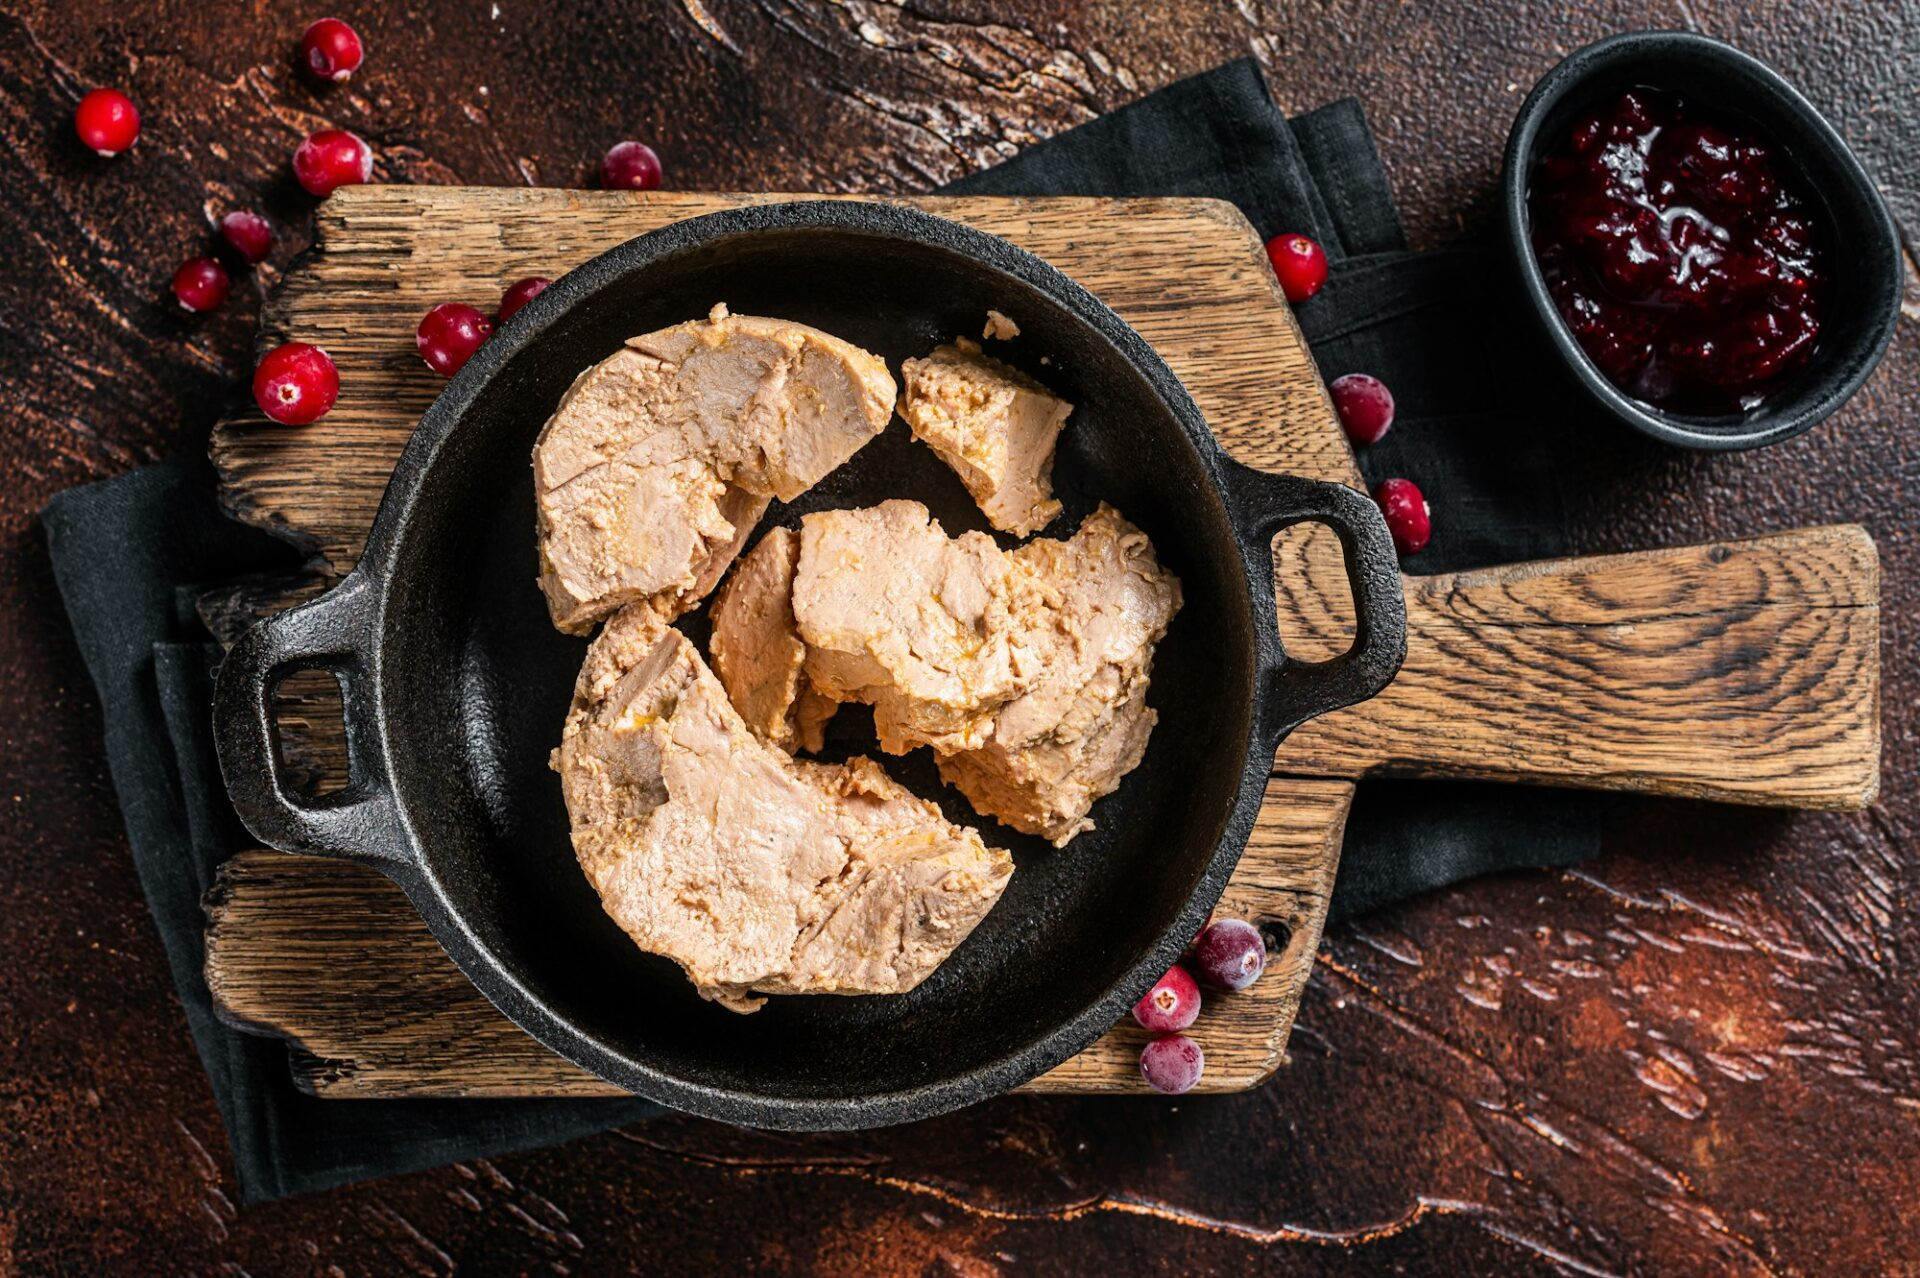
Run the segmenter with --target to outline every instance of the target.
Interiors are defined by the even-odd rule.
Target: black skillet
[[[791,1129],[860,1128],[930,1116],[1009,1090],[1083,1049],[1119,1019],[1195,935],[1228,880],[1251,829],[1278,741],[1306,719],[1376,694],[1399,668],[1406,636],[1397,562],[1383,521],[1365,495],[1338,485],[1252,471],[1222,454],[1191,398],[1151,347],[1097,299],[1034,256],[988,234],[914,211],[857,202],[807,202],[736,210],[686,221],[630,241],[566,275],[499,331],[427,410],[398,464],[357,568],[328,595],[255,626],[232,648],[219,677],[216,732],[225,780],[246,827],[272,847],[371,864],[397,881],[458,965],[501,1010],[550,1048],[617,1085],[683,1110],[744,1124]],[[1184,587],[1185,604],[1155,660],[1150,700],[1161,716],[1143,764],[1092,811],[1098,827],[1059,851],[973,816],[922,756],[884,760],[894,774],[1014,852],[1018,867],[1004,898],[966,943],[918,989],[902,997],[782,997],[747,1017],[701,1002],[673,964],[639,952],[605,915],[573,859],[557,777],[548,769],[585,644],[553,631],[537,586],[529,449],[571,378],[633,335],[703,315],[716,303],[813,324],[898,362],[980,327],[989,306],[1014,317],[1023,335],[994,347],[1076,405],[1055,470],[1067,514],[1048,531],[1062,537],[1103,498],[1145,529]],[[1278,530],[1306,520],[1328,524],[1343,542],[1359,625],[1351,652],[1321,664],[1289,660],[1277,634],[1268,544]],[[775,506],[767,523],[908,495],[928,504],[950,533],[985,525],[957,479],[898,423],[792,507]],[[292,794],[279,761],[269,695],[279,679],[300,668],[332,669],[342,683],[351,779],[344,791],[319,799]],[[869,747],[858,715],[844,711],[831,744],[837,754]]]

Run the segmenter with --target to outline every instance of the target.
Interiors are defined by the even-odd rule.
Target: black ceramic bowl
[[[1801,94],[1764,63],[1721,42],[1689,32],[1654,31],[1619,34],[1577,50],[1540,80],[1519,110],[1504,153],[1503,199],[1508,245],[1524,290],[1576,380],[1605,411],[1646,434],[1668,443],[1702,450],[1737,450],[1773,443],[1801,433],[1827,417],[1859,388],[1880,360],[1899,316],[1900,248],[1894,225],[1873,183],[1839,134]],[[1789,175],[1816,212],[1823,230],[1831,282],[1821,333],[1810,361],[1769,392],[1764,405],[1744,413],[1708,416],[1670,412],[1634,398],[1614,385],[1591,362],[1559,315],[1534,256],[1530,235],[1529,184],[1541,158],[1564,142],[1577,115],[1634,87],[1651,87],[1710,104],[1714,114],[1748,126],[1783,153]]]

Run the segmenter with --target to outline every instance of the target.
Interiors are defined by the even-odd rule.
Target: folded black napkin
[[[319,1101],[294,1089],[281,1043],[232,1030],[215,1019],[203,974],[203,896],[217,864],[248,843],[220,789],[209,727],[210,677],[218,653],[190,607],[200,587],[294,564],[289,549],[218,514],[202,438],[162,465],[59,495],[43,514],[58,583],[103,706],[108,760],[143,886],[231,1140],[243,1199],[252,1201],[556,1141],[661,1112],[636,1101]],[[1433,542],[1413,566],[1424,572],[1566,552],[1567,538],[1546,440],[1520,422],[1487,359],[1484,337],[1499,317],[1462,312],[1496,307],[1484,284],[1493,268],[1479,253],[1408,254],[1372,139],[1357,103],[1344,101],[1289,121],[1271,103],[1255,63],[1248,59],[1177,84],[946,189],[953,194],[1206,195],[1234,200],[1264,236],[1298,230],[1322,242],[1334,263],[1328,287],[1298,311],[1323,373],[1368,370],[1391,385],[1400,406],[1394,433],[1361,459],[1369,475],[1405,474],[1441,500]],[[1342,918],[1459,879],[1511,866],[1572,863],[1598,851],[1594,798],[1471,784],[1363,783],[1349,827],[1333,912]]]

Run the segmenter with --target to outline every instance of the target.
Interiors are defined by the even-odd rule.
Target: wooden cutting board
[[[1386,694],[1303,727],[1282,747],[1256,832],[1220,908],[1268,927],[1279,952],[1253,991],[1212,1000],[1195,1030],[1208,1054],[1207,1091],[1250,1088],[1278,1066],[1325,915],[1354,778],[1373,773],[1465,777],[1656,792],[1772,805],[1851,809],[1868,804],[1878,788],[1878,566],[1865,532],[1837,526],[1714,545],[1406,578],[1410,642],[1406,667]],[[225,502],[235,514],[312,548],[312,572],[299,581],[256,582],[208,596],[202,611],[221,634],[312,594],[351,566],[408,432],[443,383],[417,360],[411,335],[421,313],[442,300],[488,305],[514,278],[558,274],[625,239],[691,215],[796,197],[364,186],[340,191],[320,209],[317,248],[293,268],[263,317],[263,345],[294,337],[327,347],[343,373],[340,404],[321,424],[290,431],[251,414],[221,424],[212,444]],[[300,1083],[324,1096],[606,1094],[608,1086],[536,1045],[486,1004],[444,956],[396,888],[371,870],[259,850],[231,860],[210,896],[207,973],[220,1013],[233,1024],[288,1039]],[[1232,206],[1216,201],[932,198],[898,201],[999,234],[1039,254],[1100,296],[1144,335],[1182,378],[1225,447],[1247,464],[1356,485],[1361,481],[1313,364],[1251,228]],[[1295,530],[1275,542],[1280,614],[1289,651],[1318,658],[1345,648],[1352,620],[1337,542],[1323,531]],[[287,682],[280,697],[288,758],[323,786],[343,777],[344,754],[324,675]],[[1140,1090],[1135,1061],[1141,1036],[1125,1024],[1027,1090],[1078,1093]]]

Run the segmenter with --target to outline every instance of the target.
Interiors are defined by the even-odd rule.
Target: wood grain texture
[[[1283,746],[1282,766],[1305,774],[1450,776],[1624,789],[1792,807],[1858,810],[1870,805],[1880,790],[1879,567],[1874,541],[1858,526],[1836,526],[1695,547],[1514,565],[1405,580],[1409,630],[1408,659],[1392,685],[1374,701],[1309,722]],[[1287,615],[1337,636],[1341,630],[1319,610],[1338,583],[1301,592],[1298,582],[1320,568],[1304,558],[1281,581]]]
[[[232,1025],[289,1040],[298,1085],[329,1098],[571,1096],[620,1095],[620,1091],[550,1052],[497,1012],[457,970],[393,884],[374,871],[261,850],[227,861],[209,898],[207,977],[220,1015]],[[1192,1033],[1208,1056],[1204,1092],[1234,1092],[1257,1086],[1283,1062],[1286,1038],[1316,949],[1333,878],[1351,787],[1339,782],[1276,779],[1245,856],[1216,913],[1257,922],[1275,946],[1266,975],[1243,994],[1210,1000]],[[1136,1060],[1147,1035],[1128,1020],[1084,1052],[1020,1089],[1037,1093],[1133,1093],[1141,1090]]]

